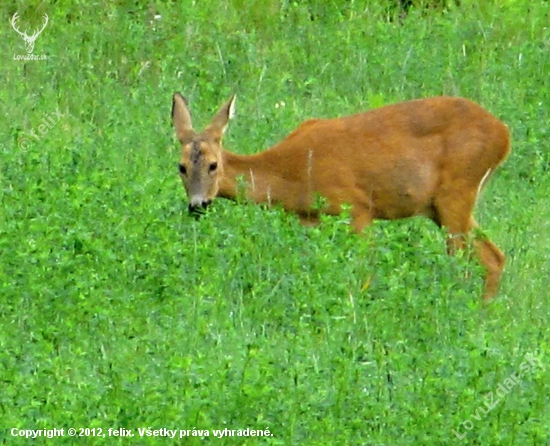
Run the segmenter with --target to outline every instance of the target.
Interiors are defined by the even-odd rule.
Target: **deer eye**
[[[179,164],[179,170],[180,174],[185,175],[186,175],[187,171],[186,167],[182,164]]]
[[[218,163],[217,162],[213,162],[211,163],[210,163],[209,167],[209,171],[212,172],[216,170],[218,166]]]

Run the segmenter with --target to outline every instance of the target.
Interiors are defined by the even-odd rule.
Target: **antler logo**
[[[22,36],[24,40],[27,53],[30,54],[34,51],[34,45],[36,40],[40,34],[45,28],[47,24],[49,19],[47,14],[44,15],[45,22],[42,28],[30,36],[25,32],[20,32],[16,26],[16,22],[18,18],[18,12],[16,12],[12,18],[11,22],[12,26],[16,32]]]

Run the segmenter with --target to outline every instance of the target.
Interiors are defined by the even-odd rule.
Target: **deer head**
[[[41,29],[30,36],[27,35],[26,32],[20,32],[16,26],[16,22],[18,18],[18,13],[16,12],[12,18],[11,23],[14,30],[24,38],[27,53],[30,54],[32,53],[34,48],[34,44],[37,38],[40,34],[45,28],[48,22],[48,18],[47,14],[44,15],[45,23]]]
[[[179,165],[179,173],[189,200],[189,212],[204,210],[216,196],[219,190],[219,183],[223,173],[223,152],[221,141],[229,120],[233,117],[235,108],[235,96],[233,96],[224,104],[213,118],[208,126],[200,133],[195,132],[192,126],[191,116],[185,98],[179,93],[175,93],[173,97],[172,118],[177,137],[182,146],[182,150]]]

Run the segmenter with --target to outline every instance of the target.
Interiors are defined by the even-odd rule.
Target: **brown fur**
[[[217,196],[233,199],[237,192],[237,177],[245,176],[247,196],[256,202],[279,203],[287,210],[297,213],[304,224],[315,224],[318,219],[318,211],[313,209],[317,195],[324,196],[328,205],[321,211],[333,215],[340,213],[342,204],[351,204],[352,225],[359,234],[373,219],[397,219],[421,215],[426,216],[449,231],[448,249],[451,253],[466,246],[465,237],[476,225],[472,213],[479,190],[509,152],[509,134],[507,126],[474,102],[458,97],[437,97],[404,102],[341,118],[307,120],[276,146],[254,155],[239,155],[223,150],[221,140],[234,106],[234,97],[224,104],[204,132],[197,134],[192,128],[190,114],[182,95],[175,93],[173,105],[173,122],[182,145],[181,165],[186,167],[182,180],[190,200],[190,209],[207,205]],[[496,293],[505,262],[505,255],[487,238],[479,237],[474,242],[474,248],[487,271],[484,296],[488,300]],[[198,144],[201,153],[192,155]]]

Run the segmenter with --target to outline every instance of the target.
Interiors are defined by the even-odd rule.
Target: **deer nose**
[[[190,202],[188,206],[188,209],[189,213],[194,214],[201,213],[205,211],[207,207],[211,204],[211,200],[200,200],[202,201],[194,202]]]

